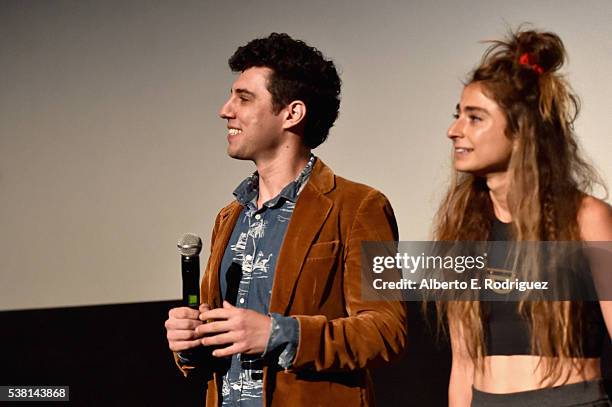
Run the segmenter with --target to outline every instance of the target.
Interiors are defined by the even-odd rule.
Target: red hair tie
[[[519,60],[519,64],[527,66],[532,69],[539,75],[543,74],[544,72],[543,68],[535,62],[535,58],[529,53],[525,52],[520,56]]]

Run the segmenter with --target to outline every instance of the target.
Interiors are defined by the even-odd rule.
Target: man
[[[198,311],[184,307],[171,309],[166,325],[169,344],[184,375],[204,372],[208,374],[207,406],[265,406],[374,405],[368,367],[388,361],[402,352],[406,338],[405,311],[400,302],[365,302],[361,297],[360,249],[362,240],[398,240],[396,224],[391,205],[380,192],[337,176],[310,152],[325,140],[338,114],[340,81],[334,65],[317,50],[284,34],[273,33],[267,38],[257,39],[238,49],[228,62],[232,70],[240,74],[219,114],[228,123],[228,153],[232,158],[254,161],[257,170],[234,190],[236,200],[221,210],[215,222],[212,236],[211,253],[201,286],[202,305]],[[235,290],[235,306],[223,300]],[[212,356],[198,356],[198,349],[212,351]]]

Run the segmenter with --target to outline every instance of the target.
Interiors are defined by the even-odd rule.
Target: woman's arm
[[[462,333],[461,326],[456,322],[449,322],[449,326],[452,354],[452,364],[451,371],[448,394],[449,400],[449,407],[469,407],[472,399],[472,389],[474,374],[474,364],[467,351],[466,343]]]
[[[580,229],[581,236],[583,241],[606,242],[612,242],[612,208],[606,203],[591,196],[588,196],[583,199],[578,215],[578,222]],[[609,335],[612,339],[612,302],[606,297],[600,303],[602,311]],[[612,270],[606,268],[610,265],[605,262],[606,269],[595,271],[605,273],[603,277],[604,284],[609,285],[612,278]],[[610,260],[610,253],[607,253],[606,260]],[[611,245],[606,245],[606,250]]]

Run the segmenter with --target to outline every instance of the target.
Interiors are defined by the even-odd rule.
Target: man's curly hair
[[[272,33],[267,37],[253,40],[237,49],[228,62],[232,72],[242,72],[253,67],[267,67],[273,71],[269,79],[267,87],[272,96],[273,112],[277,113],[292,101],[301,99],[306,105],[307,111],[303,141],[305,145],[311,148],[315,148],[325,141],[332,126],[338,116],[340,101],[340,92],[341,82],[333,62],[324,58],[320,51],[299,40],[295,40],[285,33]]]

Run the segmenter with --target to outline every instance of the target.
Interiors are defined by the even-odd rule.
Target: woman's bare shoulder
[[[612,208],[608,203],[587,194],[582,200],[578,213],[578,224],[580,228],[580,232],[583,240],[588,241],[612,241]]]

